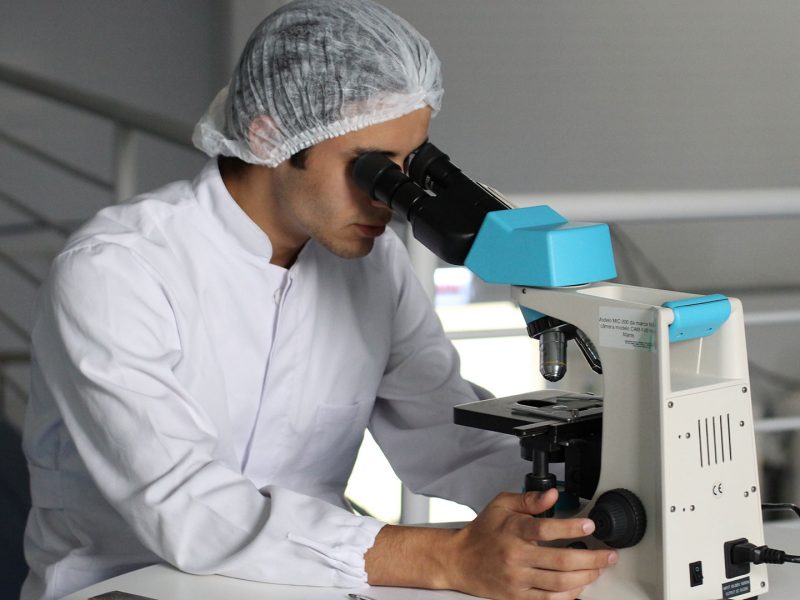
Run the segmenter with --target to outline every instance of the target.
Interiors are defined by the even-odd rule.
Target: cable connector
[[[744,564],[748,563],[755,564],[783,564],[787,562],[796,563],[800,563],[800,556],[789,555],[783,551],[770,548],[766,545],[758,546],[745,541],[735,545],[731,549],[731,561],[735,564]]]

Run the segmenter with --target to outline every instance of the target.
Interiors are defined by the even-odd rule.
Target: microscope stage
[[[580,394],[558,390],[542,390],[508,397],[491,399],[459,405],[454,408],[454,419],[457,424],[524,437],[571,425],[585,425],[587,421],[599,420],[602,416],[603,402],[601,396],[585,393]]]

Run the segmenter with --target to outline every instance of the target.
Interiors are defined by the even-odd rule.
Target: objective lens
[[[539,338],[540,358],[540,372],[545,379],[552,382],[556,382],[562,379],[567,370],[567,361],[566,354],[567,336],[562,331],[556,330],[543,332]]]

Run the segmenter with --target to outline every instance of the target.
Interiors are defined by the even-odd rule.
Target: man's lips
[[[356,224],[356,228],[364,235],[370,237],[377,237],[384,233],[387,225],[378,225]]]

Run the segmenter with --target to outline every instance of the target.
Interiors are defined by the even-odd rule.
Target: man
[[[429,122],[441,103],[440,63],[427,42],[408,23],[368,0],[300,0],[273,13],[253,32],[230,85],[220,93],[195,131],[195,143],[213,158],[193,182],[179,182],[101,212],[69,240],[41,293],[33,329],[33,384],[24,440],[32,477],[33,505],[26,534],[26,554],[32,571],[23,590],[23,599],[54,598],[120,573],[163,560],[190,573],[213,573],[266,582],[339,586],[374,584],[456,589],[491,598],[573,598],[617,557],[614,552],[544,548],[536,542],[587,535],[594,527],[589,519],[549,520],[531,518],[554,503],[556,494],[494,494],[518,486],[523,470],[515,440],[451,425],[452,406],[475,397],[459,375],[459,362],[410,268],[402,243],[387,229],[390,211],[355,188],[350,172],[353,159],[367,151],[380,151],[399,163],[427,139]],[[346,511],[343,493],[364,429],[368,426],[403,480],[416,492],[460,501],[482,511],[473,523],[456,531],[391,526]]]

